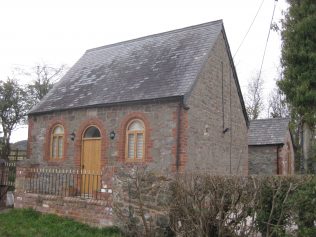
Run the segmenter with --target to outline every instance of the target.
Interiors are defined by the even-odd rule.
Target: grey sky
[[[37,63],[44,62],[55,65],[64,64],[72,66],[87,49],[143,36],[215,20],[223,19],[225,28],[232,53],[233,55],[245,34],[262,0],[242,0],[238,1],[228,0],[217,1],[213,0],[161,0],[157,1],[145,0],[116,0],[111,1],[105,0],[101,1],[95,0],[84,1],[76,0],[56,0],[52,1],[38,0],[12,0],[0,2],[0,79],[4,79],[9,76],[15,67],[29,68]],[[261,10],[249,34],[234,60],[241,86],[244,92],[248,80],[259,70],[274,5],[274,0],[264,0]],[[281,42],[279,33],[271,32],[270,38],[262,73],[264,80],[265,95],[267,98],[269,92],[274,85],[274,79],[278,76],[278,72]],[[281,11],[286,9],[285,0],[280,0],[277,4],[274,21],[278,23],[282,16]],[[13,134],[12,141],[26,139],[26,128]]]

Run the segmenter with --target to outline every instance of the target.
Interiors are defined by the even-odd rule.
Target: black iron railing
[[[108,194],[112,192],[106,185],[102,185],[102,173],[90,171],[82,170],[58,169],[46,169],[30,169],[27,173],[25,181],[25,190],[30,193],[44,194],[48,195],[52,195],[66,197],[76,197],[103,200],[107,199]]]
[[[4,186],[8,186],[10,189],[14,189],[15,180],[16,176],[16,163],[14,162],[6,162],[2,164],[0,164],[0,185]]]
[[[5,163],[0,163],[0,206],[1,206],[6,198],[6,195],[8,191],[13,191],[15,186],[16,170],[16,166],[15,162],[3,162]]]

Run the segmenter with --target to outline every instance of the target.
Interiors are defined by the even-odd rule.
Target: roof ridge
[[[143,40],[147,38],[155,37],[170,34],[184,31],[186,30],[199,28],[204,26],[211,25],[221,22],[223,25],[223,20],[221,19],[213,21],[212,21],[186,27],[172,30],[167,31],[159,33],[157,33],[145,36],[132,39],[128,40],[126,40],[110,44],[97,47],[86,50],[86,53],[92,52],[98,50],[107,48],[111,47],[116,46],[127,43],[131,43],[137,41]]]

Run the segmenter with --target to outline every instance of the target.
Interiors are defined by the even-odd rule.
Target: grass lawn
[[[116,228],[105,228],[101,229],[89,227],[88,225],[83,224],[67,219],[59,217],[55,215],[46,214],[42,214],[33,210],[29,209],[13,209],[6,213],[0,213],[0,236],[3,237],[70,237],[82,237],[96,237],[100,236],[105,237],[117,237],[121,236],[119,232]]]

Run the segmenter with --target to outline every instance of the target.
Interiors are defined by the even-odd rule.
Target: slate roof
[[[88,50],[43,99],[43,100],[30,111],[29,114],[41,113],[76,108],[88,107],[119,103],[176,97],[181,96],[185,97],[191,92],[199,73],[207,59],[211,50],[219,35],[224,29],[222,20],[211,22],[153,35]],[[243,106],[243,101],[238,82],[237,76],[235,76],[238,91]]]
[[[287,131],[288,131],[289,119],[287,118],[274,118],[270,119],[265,119],[251,120],[248,132],[248,145],[263,145],[282,144],[284,143]]]

